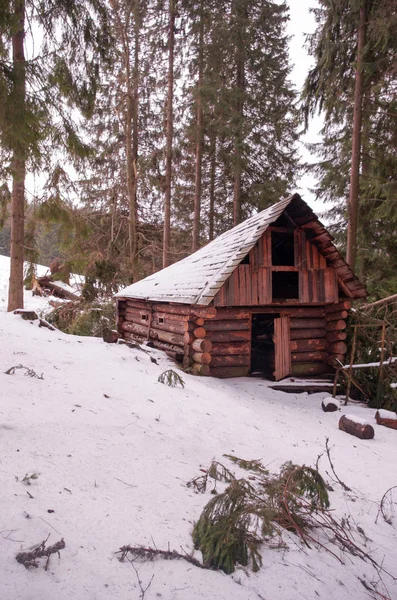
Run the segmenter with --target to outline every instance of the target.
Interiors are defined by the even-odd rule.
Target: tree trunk
[[[214,237],[215,207],[215,188],[216,166],[216,134],[214,132],[211,140],[210,159],[210,171],[209,194],[209,241],[213,241]]]
[[[16,134],[13,141],[12,174],[11,236],[10,253],[10,270],[8,304],[7,311],[12,311],[18,308],[23,308],[23,278],[24,256],[24,214],[25,194],[26,154],[23,141],[19,140]],[[24,50],[25,0],[15,0],[14,5],[15,20],[17,28],[12,38],[13,80],[14,89],[13,89],[15,121],[17,126],[24,122],[25,118],[26,86],[26,70]]]
[[[357,232],[359,188],[360,167],[361,145],[362,115],[363,85],[364,74],[363,71],[363,54],[366,41],[366,14],[365,6],[360,8],[357,47],[357,62],[355,78],[354,108],[352,146],[351,174],[350,179],[350,191],[348,207],[347,257],[347,262],[354,270],[357,248]]]
[[[244,2],[240,0],[235,0],[235,17],[237,21],[236,58],[235,66],[236,70],[236,129],[234,133],[234,174],[233,197],[233,222],[234,226],[240,222],[241,218],[241,198],[242,176],[242,151],[244,94],[245,86],[245,22],[247,18],[247,10]]]
[[[177,0],[169,0],[169,18],[168,41],[168,83],[167,102],[166,125],[166,174],[165,189],[164,212],[163,249],[163,268],[170,264],[169,249],[170,251],[170,234],[171,212],[171,197],[172,175],[172,158],[173,136],[173,98],[174,76],[174,36],[175,24],[176,4]]]
[[[202,98],[203,72],[203,53],[204,31],[203,0],[201,0],[200,9],[199,36],[198,63],[198,78],[196,94],[196,148],[195,183],[194,208],[193,233],[192,240],[192,248],[193,252],[199,249],[200,243],[200,225],[201,203],[202,175],[202,159],[204,132],[203,131],[203,102]]]

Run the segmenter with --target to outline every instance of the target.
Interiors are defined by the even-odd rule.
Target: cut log
[[[290,331],[290,339],[293,340],[302,339],[325,338],[327,335],[327,331],[324,329],[298,329]]]
[[[170,358],[176,362],[180,364],[183,362],[184,358],[184,354],[179,351],[180,352],[175,352],[168,350],[164,350],[165,354]]]
[[[208,376],[210,373],[210,369],[209,365],[205,364],[193,363],[191,367],[192,372],[197,375]]]
[[[206,331],[233,331],[250,330],[251,322],[248,320],[227,320],[221,321],[217,319],[217,320],[210,321],[206,323]]]
[[[203,326],[205,322],[205,319],[201,317],[198,317],[194,319],[194,324],[197,326]]]
[[[249,372],[249,367],[235,367],[231,366],[225,367],[215,367],[211,366],[210,371],[210,375],[214,377],[223,378],[228,378],[237,377],[248,376]]]
[[[333,321],[327,322],[326,327],[327,331],[341,331],[345,329],[346,329],[346,322],[343,320],[335,320],[337,321]]]
[[[127,306],[123,311],[125,315],[132,315],[135,319],[140,320],[142,320],[142,316],[146,317],[148,319],[151,312],[149,309],[142,309],[132,308]],[[120,308],[119,311],[120,313]]]
[[[211,370],[213,366],[214,367],[250,367],[250,355],[218,355],[214,356],[213,354],[211,364]]]
[[[373,439],[375,434],[374,429],[371,425],[363,422],[358,422],[349,418],[349,415],[343,415],[339,421],[339,429],[343,431],[361,439]]]
[[[119,334],[117,331],[109,329],[110,328],[104,328],[102,336],[104,341],[107,343],[117,343],[117,342],[119,338]]]
[[[148,328],[134,323],[125,321],[121,324],[121,328],[125,331],[137,334],[141,336],[145,336],[151,340],[158,340],[170,343],[179,346],[184,346],[184,336],[178,334],[160,330],[155,328],[150,328],[149,334],[147,336]]]
[[[39,319],[39,318],[36,312],[32,310],[24,309],[17,309],[13,311],[13,314],[23,316],[21,317],[25,320],[29,320],[31,321]]]
[[[123,332],[123,336],[125,340],[135,342],[142,343],[146,341],[146,337],[138,334],[136,334],[129,332]]]
[[[70,300],[81,300],[81,296],[77,293],[67,284],[61,281],[53,281],[51,277],[44,276],[42,277],[38,277],[37,281],[41,288],[49,290],[54,297],[64,298]]]
[[[346,311],[350,310],[351,306],[351,302],[347,300],[346,301],[342,301],[335,304],[327,305],[325,309],[327,313],[329,312],[331,313],[339,311],[339,310]]]
[[[318,319],[306,318],[300,317],[302,318],[291,318],[290,324],[291,330],[296,329],[314,329],[318,328],[322,329],[325,325],[325,319]]]
[[[379,413],[379,411],[377,411],[375,415],[375,417],[377,424],[390,428],[397,430],[397,418],[382,418]]]
[[[322,410],[325,412],[335,412],[339,410],[340,406],[340,404],[338,400],[334,398],[329,398],[327,399],[322,401]]]
[[[300,317],[315,318],[325,317],[325,309],[322,307],[296,307],[290,306],[286,307],[285,305],[276,307],[275,306],[267,307],[251,307],[252,314],[263,313],[267,314],[288,315],[292,318]]]
[[[336,331],[334,332],[327,332],[326,336],[328,341],[330,342],[343,341],[347,338],[347,334],[346,331]]]
[[[327,364],[328,364],[336,368],[340,366],[338,362],[343,363],[344,361],[345,355],[343,354],[336,354],[332,353],[331,355],[330,353],[327,359]]]
[[[196,339],[192,342],[191,347],[192,350],[196,352],[211,352],[213,345],[211,341],[207,338],[203,339]]]
[[[316,339],[318,338],[314,339],[291,340],[290,344],[290,348],[292,352],[303,352],[317,350],[326,350],[328,346],[328,341],[324,338]]]
[[[329,313],[327,315],[327,321],[332,321],[340,319],[346,319],[348,316],[348,312],[346,311],[337,311],[339,312],[335,312]]]
[[[250,341],[251,337],[251,332],[242,330],[243,331],[220,331],[208,332],[208,337],[213,343],[218,342],[232,343],[242,341]]]
[[[138,335],[147,337],[148,331],[148,326],[140,325],[130,321],[123,321],[121,324],[121,329],[128,332],[132,333],[136,333]]]
[[[188,315],[177,314],[171,313],[166,313],[158,311],[153,311],[153,315],[157,320],[162,319],[164,323],[172,322],[182,322],[189,321],[192,317]]]
[[[292,363],[301,363],[313,361],[326,361],[328,358],[328,353],[324,351],[315,351],[311,352],[292,353],[291,357]]]
[[[202,339],[206,337],[207,333],[205,328],[202,327],[198,327],[193,330],[193,334],[195,338]]]
[[[192,315],[206,319],[212,319],[216,317],[217,313],[217,309],[214,307],[204,307],[179,304],[178,305],[174,304],[170,305],[168,304],[164,304],[154,303],[153,306],[156,311],[167,313],[174,313],[179,314]]]
[[[237,342],[235,343],[214,343],[211,352],[212,356],[231,355],[251,355],[251,348],[249,343],[243,342]]]
[[[211,358],[212,358],[210,353],[205,352],[199,353],[201,352],[196,352],[192,354],[192,358],[195,363],[204,364],[210,364],[211,362]]]
[[[345,342],[341,341],[337,341],[339,342],[334,342],[329,344],[328,349],[331,354],[340,354],[345,355],[347,350],[347,346]]]
[[[153,328],[158,329],[164,331],[168,331],[172,333],[176,333],[183,336],[184,332],[184,323],[176,321],[170,322],[159,322],[157,318],[153,317],[151,325]]]

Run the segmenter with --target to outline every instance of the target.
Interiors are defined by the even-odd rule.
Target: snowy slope
[[[219,380],[182,375],[186,388],[170,388],[156,381],[160,373],[172,365],[165,355],[152,349],[149,353],[117,345],[107,345],[99,339],[75,337],[43,329],[16,316],[0,312],[0,598],[7,600],[133,600],[143,597],[134,570],[128,563],[120,563],[114,553],[122,544],[147,545],[192,552],[191,530],[210,494],[198,495],[185,485],[215,458],[224,462],[223,453],[233,453],[246,459],[261,458],[272,471],[291,458],[296,463],[314,464],[329,436],[334,464],[339,477],[354,490],[346,495],[336,483],[330,497],[336,517],[349,516],[351,523],[361,526],[370,540],[366,547],[383,566],[396,574],[395,551],[397,539],[396,529],[382,520],[375,521],[381,497],[388,488],[397,484],[397,432],[375,425],[375,440],[362,441],[337,430],[340,413],[323,413],[320,406],[323,395],[287,394],[269,389],[266,383],[257,379]],[[345,564],[325,552],[302,547],[293,541],[289,551],[263,548],[263,567],[257,575],[239,567],[232,576],[199,569],[185,562],[159,561],[137,566],[143,589],[151,582],[144,600],[252,600],[339,599],[359,600],[373,597],[360,581],[375,582],[378,578],[371,564],[349,556],[341,556]],[[59,558],[52,557],[47,573],[42,567],[28,571],[15,561],[15,554],[48,538],[48,545],[64,537],[66,545]],[[341,411],[373,421],[375,411],[350,405]],[[4,372],[19,363],[33,370],[44,379],[25,376],[22,369],[9,376]],[[397,598],[397,584],[384,575],[390,599]],[[24,475],[39,474],[29,487],[21,482]],[[325,476],[330,466],[324,458],[319,461]]]

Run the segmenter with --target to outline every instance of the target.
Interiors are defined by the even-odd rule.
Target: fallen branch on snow
[[[63,538],[59,541],[53,545],[46,548],[46,544],[48,538],[42,542],[32,550],[28,552],[21,552],[16,555],[16,559],[19,563],[24,565],[27,569],[31,567],[37,568],[39,566],[37,562],[38,558],[48,558],[45,565],[45,569],[47,572],[51,554],[58,553],[60,559],[60,550],[65,548],[65,542]]]
[[[138,560],[145,561],[152,561],[158,557],[167,560],[177,560],[182,559],[199,568],[204,569],[217,570],[213,568],[205,565],[198,560],[188,554],[184,554],[180,553],[175,550],[163,550],[155,548],[147,548],[140,546],[133,546],[127,545],[122,547],[114,554],[121,554],[118,561],[123,562],[127,558],[131,562]]]

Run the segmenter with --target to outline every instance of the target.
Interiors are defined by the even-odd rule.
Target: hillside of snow
[[[321,549],[304,547],[298,539],[291,539],[288,548],[262,548],[263,566],[257,574],[239,566],[232,575],[200,569],[184,561],[158,560],[147,563],[120,563],[115,553],[125,543],[193,553],[191,529],[212,494],[197,494],[185,484],[216,459],[233,469],[223,454],[232,454],[247,459],[260,459],[274,472],[286,461],[314,466],[320,453],[319,468],[324,477],[333,484],[330,499],[334,516],[345,521],[357,540],[385,570],[396,577],[397,521],[376,520],[381,498],[388,488],[397,485],[397,431],[376,425],[373,410],[354,405],[342,406],[341,413],[353,414],[374,423],[375,440],[360,440],[337,429],[340,413],[324,413],[320,406],[325,394],[287,394],[269,389],[267,381],[246,378],[225,380],[189,376],[179,370],[186,387],[171,388],[158,382],[159,374],[175,365],[160,351],[105,344],[101,339],[71,336],[43,328],[16,315],[5,313],[4,302],[0,310],[0,598],[6,600],[139,600],[299,600],[361,600],[367,598],[397,598],[397,582],[384,572],[379,573],[370,562],[337,550],[337,557]],[[65,548],[51,558],[47,572],[42,559],[38,568],[28,570],[14,559],[18,552],[32,548],[48,538],[48,546],[64,538]],[[347,493],[335,482],[325,453],[325,438],[329,438],[334,468],[339,478],[352,489]],[[46,301],[26,295],[26,307],[38,309],[38,304]],[[5,268],[0,269],[0,297],[6,296]],[[32,371],[17,368],[13,374],[5,374],[8,369],[21,365]]]

